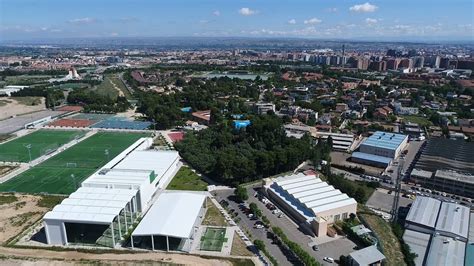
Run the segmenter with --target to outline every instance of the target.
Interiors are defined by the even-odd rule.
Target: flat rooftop
[[[351,157],[356,159],[363,160],[371,162],[386,164],[390,164],[392,160],[392,158],[381,156],[370,154],[362,152],[353,152],[351,156]]]
[[[463,173],[474,173],[474,142],[468,142],[461,140],[453,140],[441,138],[430,138],[425,146],[419,159],[416,164],[415,168],[433,172],[440,170],[451,170]]]
[[[460,266],[464,265],[465,251],[466,244],[464,242],[455,240],[455,239],[442,236],[434,236],[431,241],[431,243],[427,257],[425,265],[450,265],[448,266],[460,265]]]
[[[443,202],[440,209],[437,222],[435,227],[436,231],[440,231],[450,233],[466,238],[468,237],[469,229],[469,224],[470,208],[460,205],[455,203]]]
[[[407,137],[406,135],[387,132],[377,131],[376,132],[365,140],[361,145],[370,146],[378,148],[381,148],[393,150],[397,149],[401,144]]]
[[[178,192],[164,191],[158,198],[146,214],[133,232],[131,236],[142,236],[157,235],[174,237],[179,238],[189,238],[192,232],[195,222],[199,215],[205,201],[207,194],[203,192]]]
[[[411,252],[412,252],[418,255],[415,259],[415,264],[418,265],[423,265],[423,262],[427,252],[431,235],[407,229],[406,229],[404,234],[403,237],[404,242],[408,245],[409,245]]]
[[[435,228],[438,215],[441,205],[441,201],[433,198],[428,197],[418,196],[412,205],[406,218],[406,221],[412,223],[424,226],[433,229]]]
[[[360,265],[369,265],[385,259],[385,257],[377,248],[377,247],[372,245],[372,246],[367,247],[350,253],[350,257],[351,257]]]

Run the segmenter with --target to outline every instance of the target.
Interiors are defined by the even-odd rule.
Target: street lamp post
[[[28,149],[29,158],[29,162],[30,164],[32,159],[31,154],[31,149],[32,145],[31,144],[28,144],[24,146]]]

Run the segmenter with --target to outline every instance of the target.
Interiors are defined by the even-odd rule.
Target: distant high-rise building
[[[391,57],[395,57],[397,52],[395,49],[390,49],[388,50],[386,55]]]
[[[387,61],[386,68],[392,70],[397,70],[399,66],[399,59],[390,59]]]
[[[416,68],[422,68],[424,65],[425,58],[422,56],[417,56],[412,58],[413,60],[413,67]]]
[[[362,57],[357,59],[357,68],[363,70],[367,70],[369,65],[369,59],[364,57]]]
[[[470,60],[459,60],[457,66],[458,69],[469,69],[474,70],[474,61]]]
[[[413,68],[413,60],[408,58],[405,58],[401,60],[398,66],[400,68],[409,68],[407,69]]]
[[[442,68],[448,68],[450,64],[450,59],[448,58],[441,58],[440,61],[439,67]]]
[[[414,49],[412,49],[408,51],[408,55],[409,57],[413,57],[417,55],[417,51]]]
[[[381,72],[386,71],[386,62],[384,61],[372,61],[374,62],[370,62],[369,67],[370,70]]]

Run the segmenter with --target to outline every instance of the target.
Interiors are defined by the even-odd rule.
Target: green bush
[[[298,244],[288,239],[281,228],[277,227],[273,227],[272,229],[275,235],[277,235],[288,248],[306,265],[313,266],[317,266],[321,265],[316,261],[317,260],[313,257],[307,252]]]

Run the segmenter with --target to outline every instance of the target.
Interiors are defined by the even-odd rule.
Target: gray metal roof
[[[385,260],[385,256],[378,250],[376,246],[370,246],[363,249],[350,253],[350,257],[354,260],[360,265],[369,265],[379,261]]]
[[[441,201],[433,198],[418,196],[412,205],[406,219],[407,222],[413,223],[429,227],[430,229],[435,227],[438,214],[441,205]]]
[[[461,266],[465,265],[464,264],[465,250],[466,245],[464,242],[443,236],[436,235],[432,238],[430,247],[426,261],[425,265]]]
[[[428,250],[429,243],[431,235],[411,230],[407,229],[404,234],[403,237],[404,242],[410,247],[410,251],[418,255],[415,259],[415,264],[418,266],[422,266],[426,254]]]
[[[462,237],[467,238],[469,229],[469,222],[470,208],[457,204],[453,203],[443,202],[440,209],[438,219],[436,223],[436,231],[448,232]]]

